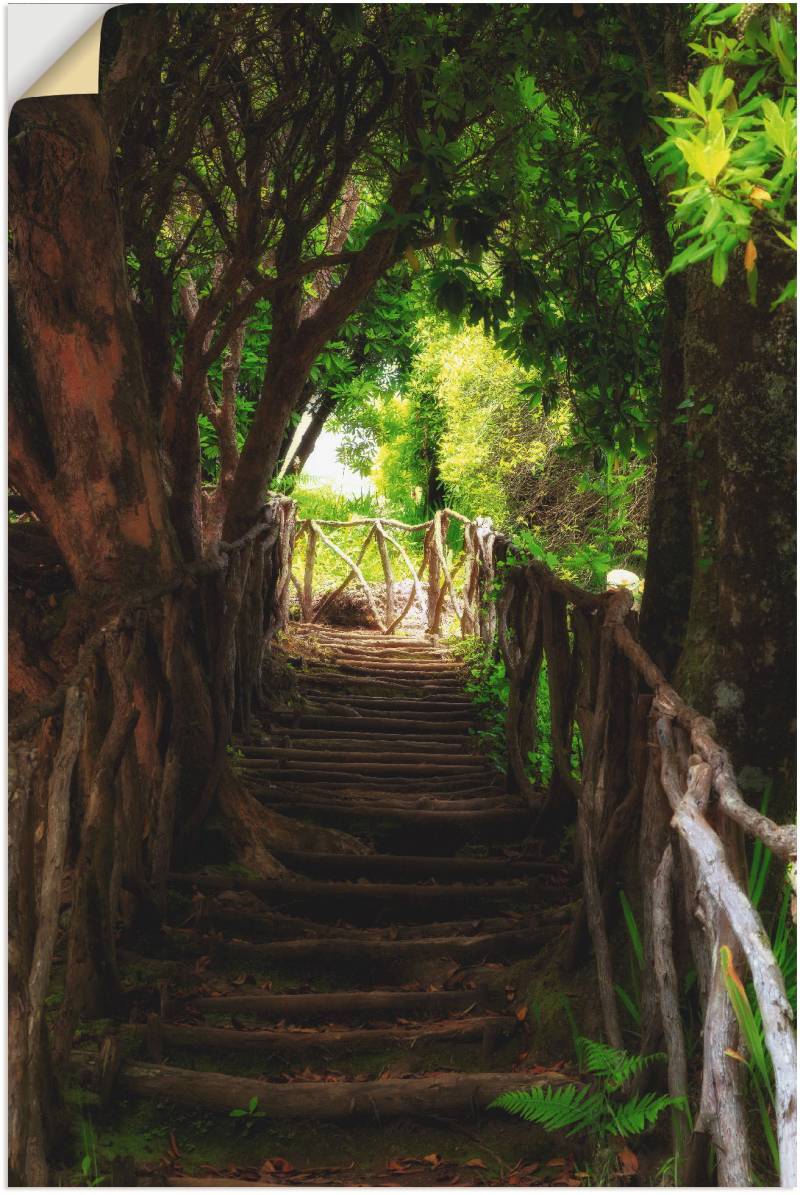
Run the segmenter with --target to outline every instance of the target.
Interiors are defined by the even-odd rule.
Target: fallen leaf
[[[625,1145],[617,1154],[618,1159],[623,1169],[623,1174],[628,1175],[632,1175],[637,1173],[639,1168],[639,1161],[637,1155]]]
[[[731,1048],[726,1048],[724,1052],[726,1056],[727,1056],[742,1063],[747,1064],[747,1060],[738,1052]]]
[[[749,273],[754,269],[756,262],[758,256],[756,246],[753,240],[749,239],[746,244],[744,255],[744,265],[745,271]]]
[[[429,1163],[431,1166],[436,1167],[440,1165],[442,1161],[441,1156],[436,1153],[432,1153],[423,1157],[424,1161]]]
[[[286,1174],[293,1173],[295,1168],[287,1159],[279,1156],[265,1160],[260,1169],[260,1173],[269,1173]]]
[[[478,1158],[474,1158],[467,1161],[466,1164],[469,1167],[474,1168],[485,1169],[487,1168],[485,1163],[482,1159]]]
[[[548,1167],[562,1167],[566,1165],[566,1160],[562,1157],[558,1157],[552,1159],[544,1164]]]
[[[400,1159],[391,1159],[387,1165],[387,1170],[393,1173],[405,1173],[412,1168]]]
[[[516,1009],[515,1015],[517,1020],[521,1022],[525,1021],[528,1015],[528,1010],[527,1006],[523,1005]]]

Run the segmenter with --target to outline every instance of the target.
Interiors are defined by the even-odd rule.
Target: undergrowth
[[[651,1092],[640,1094],[623,1094],[622,1090],[634,1078],[653,1063],[665,1059],[663,1054],[635,1055],[583,1037],[578,1038],[580,1071],[596,1078],[586,1085],[568,1084],[558,1087],[534,1087],[501,1095],[489,1106],[502,1109],[527,1121],[540,1124],[551,1132],[565,1131],[569,1135],[585,1133],[601,1144],[611,1135],[626,1138],[639,1135],[654,1125],[663,1111],[669,1108],[685,1108],[685,1100]]]
[[[454,657],[465,664],[467,671],[466,689],[482,718],[484,729],[478,732],[482,745],[499,770],[503,771],[507,768],[506,723],[509,695],[509,683],[504,662],[500,657],[496,641],[487,646],[477,635],[462,639],[453,639],[448,645]],[[534,746],[528,753],[528,777],[537,787],[546,788],[552,779],[554,765],[551,735],[551,711],[547,672],[547,661],[543,659],[538,676],[536,698],[536,729]],[[579,775],[579,744],[577,730],[573,747],[573,762]]]

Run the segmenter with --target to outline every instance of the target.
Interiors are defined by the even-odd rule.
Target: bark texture
[[[690,276],[685,341],[686,386],[694,402],[688,426],[687,465],[691,479],[694,564],[691,608],[685,645],[678,672],[678,684],[689,701],[710,715],[730,752],[746,794],[760,794],[769,778],[773,783],[773,809],[787,816],[794,807],[790,791],[794,768],[795,542],[794,497],[795,475],[795,304],[787,302],[772,313],[769,306],[787,278],[791,264],[778,250],[766,249],[759,256],[758,305],[748,304],[740,252],[733,256],[730,278],[723,288],[714,288],[707,270],[698,266]]]

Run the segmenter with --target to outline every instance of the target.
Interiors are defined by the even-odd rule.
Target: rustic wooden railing
[[[403,623],[416,602],[427,611],[427,633],[439,634],[448,597],[464,636],[478,634],[487,642],[493,635],[491,613],[480,600],[490,563],[491,521],[486,519],[471,520],[453,510],[445,509],[437,512],[430,520],[417,524],[407,524],[391,518],[354,518],[347,521],[307,519],[297,522],[296,541],[305,538],[305,564],[302,582],[292,573],[291,579],[297,592],[303,621],[319,622],[339,594],[352,584],[358,585],[363,592],[375,623],[387,635],[393,634]],[[348,571],[343,581],[319,600],[315,599],[314,574],[320,548],[327,550],[344,563]],[[379,553],[383,573],[384,597],[382,611],[361,567],[367,551],[374,542]],[[364,538],[357,552],[351,555],[335,542],[336,530],[365,528]],[[392,561],[392,548],[412,583],[409,595],[402,607],[398,606],[396,590],[397,578]],[[452,520],[461,525],[463,536],[462,549],[451,567],[446,549],[447,533]],[[403,538],[424,533],[421,560],[417,566],[413,560],[413,544],[403,544]]]
[[[725,986],[724,957],[739,971],[745,963],[753,983],[774,1074],[775,1114],[782,1186],[796,1186],[796,1035],[782,974],[757,911],[747,897],[743,834],[761,841],[787,868],[788,881],[793,883],[797,848],[796,826],[780,826],[751,807],[741,795],[730,759],[716,740],[714,725],[682,700],[638,643],[631,594],[619,589],[597,596],[563,580],[539,563],[517,563],[508,540],[490,534],[484,539],[479,600],[493,602],[498,650],[505,662],[510,691],[506,732],[510,774],[538,818],[560,817],[571,809],[577,819],[577,858],[583,877],[583,901],[570,933],[569,954],[575,963],[582,956],[587,929],[596,960],[599,997],[607,1042],[623,1045],[608,934],[618,862],[638,829],[643,945],[642,1050],[649,1053],[665,1040],[670,1095],[689,1099],[688,1067],[679,1004],[677,946],[688,939],[698,980],[703,1019],[703,1077],[689,1140],[688,1122],[674,1118],[675,1148],[682,1158],[686,1185],[704,1184],[709,1137],[716,1147],[719,1182],[729,1186],[749,1185],[751,1176],[739,1027]],[[544,794],[528,780],[526,762],[537,735],[536,693],[542,665],[546,664],[554,776]]]
[[[257,523],[235,544],[220,543],[204,560],[188,566],[161,588],[136,594],[86,642],[70,675],[42,704],[21,713],[10,723],[8,840],[9,854],[9,1164],[14,1183],[48,1185],[48,1143],[58,1131],[55,1073],[67,1062],[77,1017],[108,1014],[118,996],[115,933],[123,889],[145,919],[162,913],[181,797],[182,837],[202,820],[214,795],[234,725],[247,726],[253,702],[262,698],[262,662],[271,638],[287,618],[289,561],[293,539],[294,505],[285,499],[271,499]],[[62,904],[62,881],[71,873],[64,997],[53,1032],[48,1032],[45,1013]],[[191,696],[202,692],[209,741],[201,771],[187,778],[192,756]]]

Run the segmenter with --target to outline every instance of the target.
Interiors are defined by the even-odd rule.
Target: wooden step
[[[559,862],[497,858],[433,858],[425,856],[408,856],[384,854],[364,855],[334,854],[278,850],[274,852],[283,863],[294,869],[311,875],[328,877],[357,876],[375,879],[398,876],[408,879],[469,879],[504,878],[527,875],[557,875],[566,873],[565,865]]]
[[[337,938],[332,927],[331,936],[318,939],[308,938],[257,943],[239,940],[222,941],[218,938],[205,936],[194,931],[164,927],[163,938],[171,948],[191,956],[208,956],[213,960],[240,959],[256,966],[275,965],[327,965],[352,967],[360,973],[393,972],[423,960],[445,959],[464,964],[475,964],[513,959],[534,953],[557,936],[559,927],[548,926],[537,930],[512,930],[458,937],[421,937],[414,939],[382,939],[366,941],[350,938]]]
[[[481,1040],[485,1035],[511,1036],[520,1026],[514,1017],[490,1015],[431,1022],[416,1026],[392,1026],[350,1029],[326,1028],[315,1031],[258,1029],[244,1030],[202,1026],[186,1026],[160,1022],[155,1030],[164,1044],[186,1050],[247,1052],[257,1054],[275,1053],[279,1055],[305,1054],[312,1051],[330,1052],[368,1050],[394,1046],[406,1049],[420,1046]],[[126,1025],[126,1031],[146,1041],[154,1032],[147,1024]]]
[[[359,1081],[278,1083],[223,1074],[127,1061],[122,1064],[117,1081],[123,1091],[151,1102],[166,1101],[228,1114],[232,1108],[245,1108],[256,1098],[258,1111],[269,1119],[343,1120],[362,1117],[369,1119],[432,1115],[471,1118],[484,1113],[494,1099],[506,1091],[557,1084],[558,1076],[524,1071],[464,1074],[439,1074],[420,1078]],[[99,1055],[75,1050],[71,1058],[81,1078],[95,1084],[99,1077]]]
[[[418,777],[459,776],[471,777],[492,770],[490,762],[479,756],[459,756],[431,761],[419,757],[410,760],[402,755],[393,759],[356,753],[334,757],[328,752],[310,752],[300,753],[293,749],[273,748],[263,757],[253,757],[240,761],[240,766],[248,771],[271,773],[293,772],[357,773],[373,776],[402,776],[411,779]],[[291,767],[294,761],[303,766]],[[311,768],[311,764],[317,764],[319,768]]]
[[[392,730],[398,732],[436,736],[441,726],[445,725],[451,730],[467,731],[474,728],[476,724],[470,721],[463,720],[460,716],[444,713],[423,721],[413,719],[349,715],[319,714],[298,713],[294,711],[278,712],[278,717],[290,720],[294,726],[303,728],[333,730],[345,729],[356,730]]]
[[[406,793],[402,782],[391,787],[386,778],[370,781],[364,777],[332,776],[323,782],[302,784],[279,782],[284,773],[279,773],[260,783],[255,778],[255,772],[247,776],[248,787],[252,794],[272,806],[277,801],[301,805],[311,802],[330,808],[361,811],[371,816],[383,811],[390,812],[397,810],[431,810],[472,812],[486,810],[521,809],[519,804],[514,805],[503,792],[488,787],[486,780],[471,789],[465,789],[457,782],[431,784],[426,793]]]
[[[296,783],[279,772],[277,778],[263,776],[252,770],[246,774],[247,785],[253,793],[269,798],[306,801],[342,801],[360,804],[367,802],[376,808],[386,804],[416,808],[440,807],[461,807],[461,802],[466,801],[464,808],[478,808],[483,805],[504,806],[508,808],[524,808],[522,801],[507,793],[499,782],[499,773],[489,773],[474,780],[465,781],[463,777],[430,779],[413,782],[397,777],[370,778],[365,775],[350,776],[340,773],[323,778],[316,774],[314,780]]]
[[[420,991],[390,990],[352,991],[324,993],[274,994],[259,990],[243,991],[234,995],[188,998],[189,1005],[203,1013],[255,1013],[268,1020],[299,1023],[393,1018],[399,1016],[415,1018],[430,1017],[440,1013],[462,1011],[474,1007],[479,1011],[487,1009],[488,993],[484,986],[472,989],[447,991]]]
[[[524,835],[530,829],[531,819],[527,811],[511,808],[484,809],[475,811],[428,809],[377,808],[370,810],[360,806],[328,805],[311,802],[303,803],[269,799],[269,807],[289,817],[320,819],[326,824],[331,819],[338,825],[353,820],[368,822],[391,822],[401,828],[412,829],[416,832],[442,832],[461,838],[480,835],[482,841],[487,833],[504,834],[515,837]]]
[[[263,738],[239,739],[234,741],[234,746],[244,751],[252,747],[268,746],[272,743],[310,745],[317,749],[323,746],[347,744],[358,744],[362,750],[385,750],[387,746],[394,750],[418,750],[423,747],[431,752],[461,750],[472,752],[480,750],[480,742],[476,734],[450,735],[444,729],[437,738],[406,737],[402,731],[394,732],[344,731],[332,736],[328,731],[289,726],[282,726],[264,732]]]
[[[319,902],[323,907],[332,903],[354,905],[396,905],[403,909],[420,905],[430,910],[439,905],[513,902],[526,899],[530,891],[530,883],[520,882],[501,884],[452,884],[353,883],[307,879],[271,880],[243,877],[206,876],[200,873],[174,873],[169,874],[169,884],[176,887],[212,891],[249,891],[268,900],[276,907],[302,901]]]
[[[277,746],[253,746],[242,749],[247,762],[265,759],[276,760],[301,761],[305,763],[368,764],[372,770],[373,765],[401,765],[404,770],[419,765],[429,766],[439,770],[448,765],[460,768],[474,767],[475,763],[486,764],[486,758],[476,753],[459,752],[455,753],[429,753],[418,748],[402,752],[393,750],[365,751],[350,747],[342,747],[337,751],[296,746],[285,747]]]
[[[323,911],[319,920],[308,920],[302,917],[238,908],[227,902],[208,898],[198,904],[194,923],[201,932],[210,927],[224,930],[229,937],[267,940],[295,940],[301,938],[319,938],[331,933],[333,923],[335,936],[358,940],[368,947],[370,942],[378,940],[403,940],[419,938],[422,932],[427,937],[447,938],[523,929],[532,924],[533,913],[508,912],[494,916],[473,913],[457,920],[409,923],[387,923],[380,910],[364,925],[345,922],[333,911],[330,922],[325,923]],[[541,924],[566,923],[570,914],[554,914],[553,910],[545,910]],[[537,927],[541,919],[536,913]]]

